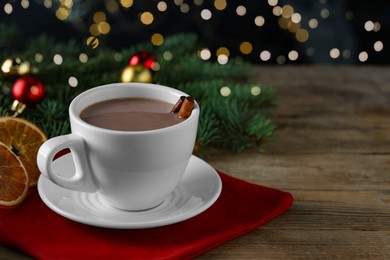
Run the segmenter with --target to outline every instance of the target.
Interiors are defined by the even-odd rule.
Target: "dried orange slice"
[[[4,116],[0,118],[0,141],[10,150],[15,154],[22,163],[29,177],[29,186],[32,187],[36,185],[40,174],[36,161],[38,150],[43,142],[47,140],[47,136],[43,133],[41,129],[34,124],[24,119],[13,117]]]
[[[28,176],[25,168],[22,163],[16,155],[4,145],[5,144],[0,143],[0,206],[14,206],[18,204],[23,201],[27,194],[29,182]]]

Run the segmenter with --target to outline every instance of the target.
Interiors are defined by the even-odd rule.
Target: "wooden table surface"
[[[262,227],[202,255],[198,259],[338,259],[390,259],[390,66],[299,65],[274,66],[259,66],[254,69],[254,80],[273,87],[278,92],[279,102],[274,114],[274,121],[278,126],[277,136],[266,148],[264,153],[252,150],[236,154],[224,151],[212,151],[205,159],[213,166],[233,176],[255,183],[287,191],[293,194],[295,200],[290,210]],[[18,252],[2,246],[0,250],[0,259],[21,259],[26,257]]]

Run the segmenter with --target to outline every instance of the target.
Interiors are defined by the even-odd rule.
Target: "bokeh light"
[[[299,55],[297,51],[295,50],[291,50],[288,54],[288,56],[289,60],[294,61],[298,59]]]
[[[53,58],[53,62],[57,65],[61,65],[63,62],[63,57],[59,54],[55,54]]]
[[[330,11],[326,8],[325,8],[321,10],[320,13],[321,18],[325,19],[329,17],[330,13]]]
[[[340,55],[340,50],[337,48],[332,48],[329,53],[330,57],[334,59],[338,58]]]
[[[221,54],[217,56],[217,59],[218,63],[222,65],[227,64],[229,59],[227,55],[223,54]]]
[[[290,5],[284,5],[282,8],[282,9],[281,13],[282,17],[286,18],[290,18],[293,14],[294,12],[294,8]]]
[[[133,0],[120,0],[120,4],[125,8],[130,8],[133,4]]]
[[[140,19],[143,24],[148,25],[152,24],[154,20],[154,17],[152,13],[150,12],[144,12],[140,15]]]
[[[93,16],[93,20],[95,23],[99,23],[105,21],[106,21],[106,17],[105,13],[98,11],[100,12],[96,12]]]
[[[83,53],[82,52],[79,56],[79,58],[80,62],[85,63],[89,62],[88,61],[88,57],[87,54]]]
[[[111,13],[116,14],[114,13],[118,12],[119,8],[118,3],[114,0],[110,0],[106,2],[106,9]]]
[[[373,31],[375,32],[379,32],[381,28],[381,24],[379,22],[375,22],[374,25]]]
[[[373,30],[374,28],[374,23],[370,20],[369,20],[365,22],[364,27],[367,32],[368,30],[368,32]]]
[[[151,43],[156,46],[158,46],[162,45],[164,41],[164,37],[160,34],[158,33],[156,33],[152,35],[151,39]]]
[[[298,42],[306,42],[309,38],[309,32],[305,29],[300,29],[296,32],[295,36]]]
[[[253,47],[251,43],[246,41],[245,41],[241,43],[239,47],[240,51],[242,54],[246,54],[246,55],[251,53],[253,49]]]
[[[43,60],[43,55],[39,53],[36,53],[34,56],[34,58],[37,63],[41,63]]]
[[[190,6],[188,4],[184,3],[181,5],[180,6],[180,11],[183,13],[189,13],[190,11]]]
[[[275,16],[279,16],[282,15],[282,8],[279,6],[275,6],[272,10],[272,11]]]
[[[53,4],[52,0],[44,0],[43,4],[44,4],[45,7],[49,9],[50,8],[51,8]]]
[[[173,55],[171,51],[165,51],[163,54],[163,58],[167,61],[169,61],[173,59]]]
[[[253,86],[250,91],[252,92],[250,93],[254,96],[257,96],[261,94],[261,87],[259,86]]]
[[[70,78],[69,76],[68,82],[69,86],[73,87],[77,87],[78,85],[78,79],[76,77],[72,76]]]
[[[199,55],[200,58],[204,60],[209,60],[211,57],[211,53],[209,49],[207,48],[203,48],[205,49],[200,50]]]
[[[359,53],[358,58],[360,62],[366,62],[368,59],[368,53],[365,51],[363,51]]]
[[[108,34],[110,30],[110,26],[107,22],[103,21],[104,22],[100,22],[97,27],[99,32],[99,33],[104,34]]]
[[[56,13],[56,17],[60,20],[65,20],[69,17],[70,13],[70,10],[64,7],[61,7],[57,9]]]
[[[260,58],[262,61],[266,61],[270,60],[271,56],[271,55],[270,51],[266,50],[262,51],[260,54]]]
[[[193,1],[195,5],[200,6],[205,2],[202,0],[195,0]]]
[[[30,4],[28,0],[22,0],[21,2],[21,6],[25,9],[27,9],[28,8]]]
[[[278,4],[278,0],[268,0],[268,4],[271,6],[276,6]]]
[[[263,16],[256,16],[254,20],[255,25],[260,27],[264,25],[265,24],[265,20]]]
[[[212,16],[212,15],[211,11],[207,9],[203,9],[201,12],[201,14],[200,14],[202,19],[205,20],[210,20]]]
[[[225,97],[229,96],[231,93],[231,89],[227,86],[223,86],[220,90],[220,94]]]
[[[318,20],[314,18],[312,19],[310,19],[308,24],[310,28],[314,29],[318,27]]]
[[[122,62],[123,60],[123,55],[120,53],[115,53],[114,56],[114,60],[118,62]]]
[[[221,10],[220,11],[225,9],[227,7],[227,3],[226,0],[215,0],[214,2],[214,6],[217,10]]]
[[[237,7],[236,10],[237,15],[242,16],[244,16],[246,14],[246,10],[247,11],[245,6],[241,5]]]
[[[374,50],[377,52],[378,52],[382,51],[384,46],[382,41],[376,41],[373,46]]]
[[[291,16],[291,20],[293,23],[297,23],[301,22],[302,17],[301,16],[299,13],[295,13]]]
[[[159,3],[158,1],[157,8],[160,12],[164,12],[167,11],[167,7],[168,9],[166,2],[162,1],[160,1]]]

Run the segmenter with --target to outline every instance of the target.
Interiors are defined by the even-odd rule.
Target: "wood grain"
[[[390,66],[335,66],[331,65],[297,66],[283,66],[258,66],[253,71],[253,81],[269,85],[277,91],[280,100],[272,118],[278,126],[276,139],[268,144],[264,153],[252,150],[237,154],[218,150],[210,151],[205,158],[211,165],[233,176],[255,183],[291,192],[295,199],[293,206],[287,212],[260,228],[201,255],[198,259],[390,259]],[[3,246],[0,250],[0,259],[18,259],[24,256]]]
[[[256,68],[254,79],[272,87],[278,91],[279,103],[274,115],[274,120],[278,125],[277,138],[267,146],[265,153],[247,151],[241,154],[231,154],[216,150],[207,160],[213,166],[234,176],[256,183],[288,191],[293,194],[295,201],[291,209],[281,216],[264,226],[244,236],[202,255],[199,259],[341,259],[390,259],[390,68],[373,66],[269,66]]]

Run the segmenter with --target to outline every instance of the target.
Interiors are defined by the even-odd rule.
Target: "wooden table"
[[[390,259],[390,66],[336,66],[332,65],[298,66],[283,65],[285,66],[261,66],[254,69],[254,80],[273,87],[278,93],[279,103],[274,115],[274,122],[278,124],[277,138],[267,146],[265,154],[252,150],[236,154],[224,151],[212,151],[205,159],[213,166],[236,177],[255,183],[291,192],[295,199],[293,206],[285,213],[264,226],[202,255],[198,259],[281,259],[285,258],[316,259]],[[0,246],[0,259],[17,258],[25,258],[22,254]]]

